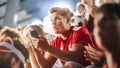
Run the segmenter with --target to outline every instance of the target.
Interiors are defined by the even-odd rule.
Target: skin
[[[97,49],[92,47],[89,45],[87,46],[85,46],[86,51],[84,53],[86,54],[84,55],[86,58],[86,60],[91,61],[92,64],[96,64],[101,65],[103,63],[101,62],[104,56],[103,52]]]
[[[62,16],[61,16],[59,12],[55,12],[57,13],[52,13],[51,16],[52,25],[54,30],[56,34],[63,33],[67,30],[71,29],[70,28],[70,27],[69,23],[70,19],[65,18]]]
[[[78,8],[78,12],[81,13],[82,13],[83,10],[84,12],[85,8],[83,6],[79,6]]]
[[[91,14],[92,17],[93,15],[93,18],[96,11],[98,8],[93,1],[94,0],[82,0],[82,1],[86,6],[86,8],[87,12]]]
[[[30,38],[33,38],[30,33],[30,31],[33,29],[30,27],[27,28],[28,32],[27,30],[26,35],[24,38],[28,41],[28,45],[25,47],[28,49],[29,53],[29,60],[27,60],[25,67],[28,68],[40,68],[40,66],[36,58],[36,53],[35,52],[36,48],[34,47],[33,46],[32,39]],[[38,52],[41,52],[39,49]]]
[[[114,60],[111,52],[108,51],[103,45],[101,41],[100,31],[101,33],[101,31],[98,25],[98,23],[102,18],[104,15],[101,13],[100,13],[96,15],[95,21],[94,26],[95,24],[94,33],[96,42],[99,47],[100,48],[101,48],[105,55],[107,60],[108,67],[111,68],[117,68],[118,65],[117,64]]]

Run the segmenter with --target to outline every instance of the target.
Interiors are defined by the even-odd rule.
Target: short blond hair
[[[51,14],[55,12],[59,12],[63,17],[69,18],[73,16],[73,13],[67,8],[56,7],[52,7],[51,9],[50,7],[49,13]]]

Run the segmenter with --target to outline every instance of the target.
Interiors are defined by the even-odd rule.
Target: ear
[[[14,68],[19,67],[20,63],[20,62],[19,58],[15,57],[16,58],[12,58],[11,62],[11,66]]]
[[[67,24],[70,23],[71,19],[72,18],[66,18],[66,22]]]

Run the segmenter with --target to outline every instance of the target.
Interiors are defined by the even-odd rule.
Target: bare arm
[[[84,55],[84,46],[81,44],[76,43],[72,44],[71,50],[70,48],[68,51],[61,50],[51,46],[48,44],[45,38],[41,38],[36,45],[38,45],[36,47],[40,49],[44,50],[48,52],[57,58],[59,58],[65,61],[71,61],[69,60],[74,61],[76,61],[80,59],[83,59]]]
[[[84,49],[83,45],[75,43],[76,44],[72,44],[72,48],[67,51],[61,50],[55,48],[50,46],[49,48],[46,48],[46,52],[47,51],[56,57],[61,59],[65,61],[76,61],[80,59],[81,58],[83,58],[84,53]]]
[[[40,68],[51,68],[54,64],[57,59],[57,58],[54,57],[50,54],[46,52],[44,53],[47,53],[43,55],[41,54],[40,53],[38,50],[35,50],[36,55],[36,59],[37,59],[40,65]]]
[[[38,64],[36,57],[35,59],[36,53],[34,51],[34,47],[30,44],[28,48],[29,53],[29,57],[30,63],[32,68],[40,68],[39,62]]]

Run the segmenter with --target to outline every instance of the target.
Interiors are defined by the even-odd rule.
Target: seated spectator
[[[46,39],[47,38],[41,37],[39,39],[37,38],[33,38],[33,44],[35,44],[34,47],[43,51],[47,51],[46,52],[44,56],[40,54],[38,54],[42,56],[38,56],[39,64],[42,66],[40,67],[47,68],[51,68],[55,63],[57,59],[60,59],[60,62],[64,65],[65,62],[69,61],[73,61],[78,62],[78,63],[83,65],[86,66],[90,64],[90,62],[88,62],[85,60],[84,53],[84,46],[88,44],[89,42],[92,46],[93,45],[90,35],[86,27],[71,27],[70,25],[71,15],[71,11],[69,9],[65,8],[54,7],[50,9],[50,14],[52,23],[54,30],[57,35],[57,37],[49,44]]]
[[[14,29],[8,27],[4,27],[4,28],[0,30],[0,68],[24,68],[24,66],[29,56],[27,49],[23,46],[27,44],[25,43],[23,38],[22,38],[20,34],[15,31],[14,30]]]

